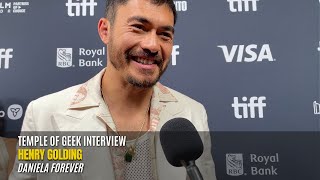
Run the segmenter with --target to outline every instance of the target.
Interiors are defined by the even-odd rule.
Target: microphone
[[[201,156],[203,152],[203,144],[198,132],[194,126],[189,120],[182,118],[175,118],[170,120],[163,125],[160,131],[160,140],[165,156],[168,161],[172,166],[178,167],[185,166],[188,175],[191,180],[204,180],[198,168],[195,163],[195,160]]]

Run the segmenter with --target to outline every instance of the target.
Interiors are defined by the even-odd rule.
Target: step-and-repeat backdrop
[[[212,131],[213,155],[216,165],[217,176],[219,180],[295,180],[299,179],[320,180],[320,148],[319,123],[320,109],[319,86],[319,56],[320,52],[319,29],[319,0],[313,0],[188,0],[186,1],[175,1],[178,16],[174,46],[170,65],[161,82],[203,103],[207,110],[210,129]],[[0,101],[1,137],[16,137],[21,127],[26,107],[30,101],[39,97],[88,80],[106,66],[106,48],[97,35],[97,22],[104,14],[105,1],[101,0],[60,0],[56,1],[44,0],[0,0]]]

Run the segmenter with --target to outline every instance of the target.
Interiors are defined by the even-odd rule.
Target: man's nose
[[[153,54],[157,54],[160,50],[160,46],[158,37],[156,33],[156,32],[151,31],[151,32],[147,34],[141,43],[141,48],[150,52]]]

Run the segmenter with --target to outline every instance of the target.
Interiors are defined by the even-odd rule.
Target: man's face
[[[151,3],[147,0],[129,0],[127,4],[118,6],[114,22],[109,31],[110,38],[108,44],[109,61],[126,81],[135,86],[144,88],[151,87],[157,82],[167,67],[171,53],[173,44],[173,35],[174,17],[170,8],[165,4],[158,6]]]

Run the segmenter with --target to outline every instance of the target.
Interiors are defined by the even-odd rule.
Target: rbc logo
[[[13,53],[13,49],[11,48],[7,49],[0,49],[0,69],[9,69],[9,62],[12,57],[13,59],[12,51]]]
[[[243,45],[233,45],[228,51],[228,47],[224,45],[222,45],[216,46],[222,49],[226,62],[229,63],[234,62],[235,56],[236,58],[236,62],[253,62],[255,61],[260,62],[264,60],[268,60],[270,62],[275,61],[273,58],[272,53],[270,49],[270,45],[266,44],[262,45],[260,51],[258,49],[258,45],[254,44],[252,44],[247,46]]]
[[[89,12],[90,16],[94,16],[94,9],[97,4],[95,1],[96,0],[89,0],[89,3],[88,0],[76,0],[76,2],[73,2],[73,0],[68,0],[68,3],[67,1],[66,5],[68,8],[68,15],[72,17],[75,16],[80,16],[81,13],[81,16],[87,16],[87,8],[89,8]],[[78,2],[81,1],[83,2]],[[74,11],[75,9],[75,13]]]
[[[231,12],[241,12],[243,11],[243,7],[244,7],[244,11],[250,11],[250,5],[251,3],[252,11],[257,11],[257,1],[260,1],[258,0],[227,0],[229,3],[229,8]]]
[[[248,98],[246,97],[242,97],[242,99],[243,103],[239,103],[238,97],[234,97],[234,101],[232,105],[232,106],[234,109],[234,116],[238,119],[240,119],[245,118],[245,119],[249,118],[249,111],[250,113],[250,118],[255,118],[256,116],[256,109],[258,109],[258,116],[259,118],[263,118],[263,108],[266,107],[266,103],[263,102],[267,99],[266,98],[265,96],[258,97],[254,96],[250,98],[249,103],[247,103]],[[242,108],[242,113],[240,113],[240,111]]]
[[[72,65],[72,48],[57,48],[57,62],[56,66],[59,67],[64,68],[71,67]]]
[[[233,176],[238,176],[243,175],[243,155],[241,154],[226,154],[226,170],[228,175]]]

